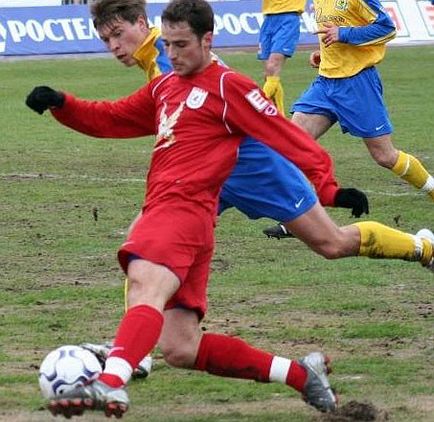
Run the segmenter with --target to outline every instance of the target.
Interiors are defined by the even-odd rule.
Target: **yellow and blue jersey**
[[[306,0],[263,0],[262,5],[262,12],[264,15],[273,14],[277,14],[284,13],[293,12],[301,14],[305,10]]]
[[[161,38],[161,34],[159,29],[155,27],[152,27],[149,34],[133,55],[134,58],[137,62],[138,66],[144,70],[148,81],[150,81],[161,74],[166,73],[172,70],[172,66],[164,50],[164,44]]]
[[[339,41],[327,47],[321,42],[322,34],[318,35],[320,39],[321,62],[318,74],[330,78],[340,78],[353,76],[362,70],[380,62],[384,57],[387,42],[395,37],[396,33],[395,27],[392,21],[381,5],[380,0],[314,0],[315,16],[319,29],[323,28],[325,23],[330,23],[339,27]]]

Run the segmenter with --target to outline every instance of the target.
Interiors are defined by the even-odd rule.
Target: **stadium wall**
[[[62,6],[16,7],[0,7],[0,56],[82,53],[97,53],[106,52],[105,46],[99,39],[89,14],[88,6],[82,5]],[[259,29],[263,20],[261,12],[261,0],[244,0],[220,1],[213,2],[216,23],[214,47],[251,47],[257,45]],[[397,37],[390,43],[408,45],[427,42],[434,43],[434,8],[429,0],[382,0],[382,4],[393,20],[397,29]],[[301,32],[300,45],[317,44],[317,36],[313,34],[316,29],[312,4],[312,0],[309,0],[305,11],[301,17]],[[158,27],[161,23],[161,13],[165,5],[164,1],[158,3],[149,3],[147,7],[150,21]],[[0,5],[5,3],[0,0]]]

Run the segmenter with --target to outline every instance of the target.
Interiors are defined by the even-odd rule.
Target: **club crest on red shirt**
[[[200,88],[196,87],[194,87],[191,91],[187,98],[186,103],[187,107],[191,109],[197,109],[199,108],[203,105],[208,94],[208,92]]]

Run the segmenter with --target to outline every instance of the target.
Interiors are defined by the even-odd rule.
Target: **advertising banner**
[[[78,53],[104,51],[104,46],[99,39],[90,17],[88,6],[51,6],[53,7],[7,8],[0,8],[0,54],[7,55],[24,55],[45,54]]]
[[[78,53],[107,52],[106,47],[100,40],[91,20],[88,6],[84,5],[0,8],[0,56],[15,55],[59,54]],[[263,20],[261,9],[261,0],[239,0],[237,1],[217,1],[212,4],[215,12],[215,30],[214,47],[249,47],[257,45],[259,30]],[[396,25],[397,37],[392,43],[404,44],[414,42],[434,42],[434,8],[429,0],[384,0],[382,3]],[[309,0],[305,11],[301,17],[301,30],[300,45],[317,44],[315,16],[311,0]],[[148,3],[147,10],[151,23],[157,26],[161,26],[161,15],[166,3]]]

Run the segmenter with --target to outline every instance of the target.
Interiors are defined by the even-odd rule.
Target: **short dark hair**
[[[96,0],[91,6],[90,10],[92,15],[95,28],[97,29],[102,26],[113,23],[113,22],[121,19],[127,21],[132,24],[136,23],[139,17],[143,16],[147,19],[145,8],[146,4],[146,0]]]
[[[213,32],[214,28],[214,14],[212,9],[206,0],[172,0],[165,9],[162,14],[162,22],[166,21],[172,23],[187,22],[194,34],[201,38],[208,32]]]

